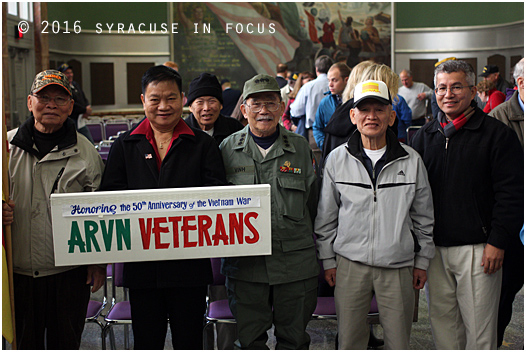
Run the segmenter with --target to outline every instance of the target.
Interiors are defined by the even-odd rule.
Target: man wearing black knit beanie
[[[188,103],[191,113],[185,120],[189,126],[200,129],[212,136],[219,144],[229,135],[240,130],[244,127],[240,122],[235,119],[221,115],[220,112],[222,108],[223,101],[221,85],[215,75],[208,73],[202,73],[190,82],[188,97]]]

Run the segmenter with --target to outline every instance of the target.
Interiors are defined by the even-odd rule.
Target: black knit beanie
[[[189,86],[189,92],[187,97],[188,101],[187,103],[189,107],[196,98],[203,96],[211,96],[217,98],[223,105],[222,89],[220,84],[216,76],[212,74],[206,73],[202,73],[196,78],[192,80]]]

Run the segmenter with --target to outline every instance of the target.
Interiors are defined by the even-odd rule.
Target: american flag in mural
[[[213,3],[209,2],[205,4],[216,15],[224,29],[237,46],[244,56],[258,73],[265,73],[274,76],[276,71],[276,65],[279,63],[285,63],[293,59],[295,49],[299,46],[299,43],[289,36],[284,28],[277,22],[266,18],[261,15],[248,3]],[[243,31],[236,31],[236,27],[240,23],[243,27]],[[241,25],[237,27],[241,30]]]

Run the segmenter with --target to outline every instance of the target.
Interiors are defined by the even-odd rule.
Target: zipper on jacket
[[[377,190],[376,182],[376,178],[375,169],[374,166],[372,170],[373,192],[373,199],[375,203],[377,201],[376,194],[376,188]]]
[[[438,130],[445,138],[446,143],[445,144],[445,150],[443,158],[442,179],[442,186],[440,192],[441,195],[445,194],[444,191],[444,187],[445,181],[447,177],[448,161],[448,152],[447,147],[448,149],[449,138],[445,136],[445,135],[444,131],[440,128],[438,128]],[[439,215],[443,212],[442,211],[438,211],[438,212],[435,211],[436,216],[435,221],[435,227],[438,222],[438,218],[442,216]],[[442,200],[441,205],[443,208],[445,205],[443,201]]]
[[[371,232],[368,251],[369,251],[370,255],[371,262],[374,263],[375,258],[374,257],[373,245],[374,241],[374,234],[376,230],[376,224],[375,219],[376,215],[377,189],[377,184],[376,180],[375,168],[372,168],[372,175],[371,184],[373,191],[373,213],[370,218],[371,222]],[[382,169],[379,171],[378,176],[380,176],[383,170],[389,166],[397,161],[408,157],[409,156],[405,156],[392,160],[384,165]],[[350,154],[352,158],[358,160],[362,167],[366,168],[364,164],[357,158],[354,155]],[[366,170],[367,174],[368,174],[367,170]]]
[[[58,187],[58,183],[63,174],[65,167],[62,167],[62,168],[59,172],[56,178],[52,188],[51,193],[52,194],[56,191]]]

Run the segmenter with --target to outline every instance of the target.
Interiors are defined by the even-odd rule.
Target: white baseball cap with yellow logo
[[[354,98],[353,108],[357,107],[360,102],[366,99],[374,99],[380,102],[385,105],[389,105],[392,104],[391,97],[388,89],[385,83],[381,81],[372,80],[368,80],[357,84],[354,90]]]

